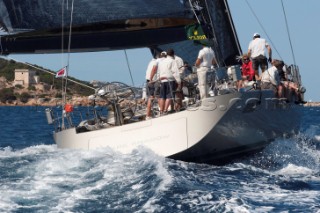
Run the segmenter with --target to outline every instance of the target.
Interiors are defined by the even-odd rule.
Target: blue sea
[[[269,145],[261,152],[222,166],[217,166],[182,162],[163,158],[146,149],[138,149],[129,154],[120,154],[108,148],[91,151],[82,151],[57,149],[52,136],[53,127],[47,124],[43,107],[0,107],[0,212],[138,212],[245,212],[320,212],[320,107],[303,107],[303,119],[299,133],[291,138],[279,138]]]

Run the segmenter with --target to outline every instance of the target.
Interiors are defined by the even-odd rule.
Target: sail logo
[[[199,35],[198,30],[194,30],[193,35],[189,36],[188,39],[191,40],[202,40],[207,39],[206,35],[202,34],[204,35]]]
[[[189,25],[185,27],[188,39],[191,40],[203,40],[207,39],[207,38],[203,31],[202,27],[198,24],[191,24],[193,25]]]

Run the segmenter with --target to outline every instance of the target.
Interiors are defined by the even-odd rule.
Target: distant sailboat
[[[208,97],[199,101],[193,73],[185,79],[185,110],[162,116],[155,115],[152,120],[144,120],[146,110],[136,103],[136,89],[119,82],[109,83],[99,88],[92,97],[93,102],[98,99],[103,100],[107,103],[108,115],[104,116],[95,111],[92,119],[83,120],[75,126],[72,120],[72,107],[66,104],[61,123],[50,108],[46,112],[49,123],[55,124],[54,138],[59,148],[92,149],[108,147],[126,154],[143,145],[161,156],[184,161],[220,164],[261,149],[277,137],[294,133],[298,129],[300,120],[299,106],[278,98],[271,90],[263,90],[255,86],[239,91],[235,85],[241,75],[240,67],[236,57],[242,54],[227,2],[223,0],[216,1],[198,0],[157,0],[153,1],[143,0],[128,1],[108,0],[80,0],[74,5],[64,1],[55,1],[44,4],[42,0],[37,0],[32,3],[15,0],[9,2],[0,0],[2,10],[0,24],[9,34],[2,37],[2,54],[19,53],[46,53],[64,51],[77,52],[110,50],[149,47],[153,55],[172,47],[180,57],[192,64],[196,58],[199,48],[192,40],[188,40],[185,31],[186,26],[197,24],[202,27],[206,36],[211,42],[220,68],[208,73],[213,76],[208,83],[212,90]],[[71,46],[66,42],[61,45],[61,38],[67,41],[69,25],[72,26]],[[292,66],[296,81],[301,86],[300,74],[297,66]],[[57,8],[62,8],[63,13],[61,21],[61,11]]]

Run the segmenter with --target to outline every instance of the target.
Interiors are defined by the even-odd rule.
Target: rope
[[[275,50],[281,59],[282,61],[282,58],[280,54],[276,48],[276,47],[273,43],[271,39],[267,33],[265,29],[259,19],[251,6],[248,1],[249,0],[245,0],[248,6],[258,22],[263,31],[272,45],[274,50]]]
[[[286,25],[286,29],[288,34],[288,37],[290,45],[291,50],[294,63],[295,65],[296,63],[295,57],[292,44],[290,35],[288,23],[285,10],[283,2],[283,0],[281,0],[282,7],[284,15]]]
[[[131,79],[132,84],[134,87],[134,83],[131,70],[130,67],[128,58],[126,50],[124,50],[125,55],[128,68]]]

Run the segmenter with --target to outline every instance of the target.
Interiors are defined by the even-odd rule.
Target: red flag
[[[60,69],[56,74],[56,78],[61,77],[65,77],[67,73],[67,70],[65,66],[64,68]]]

